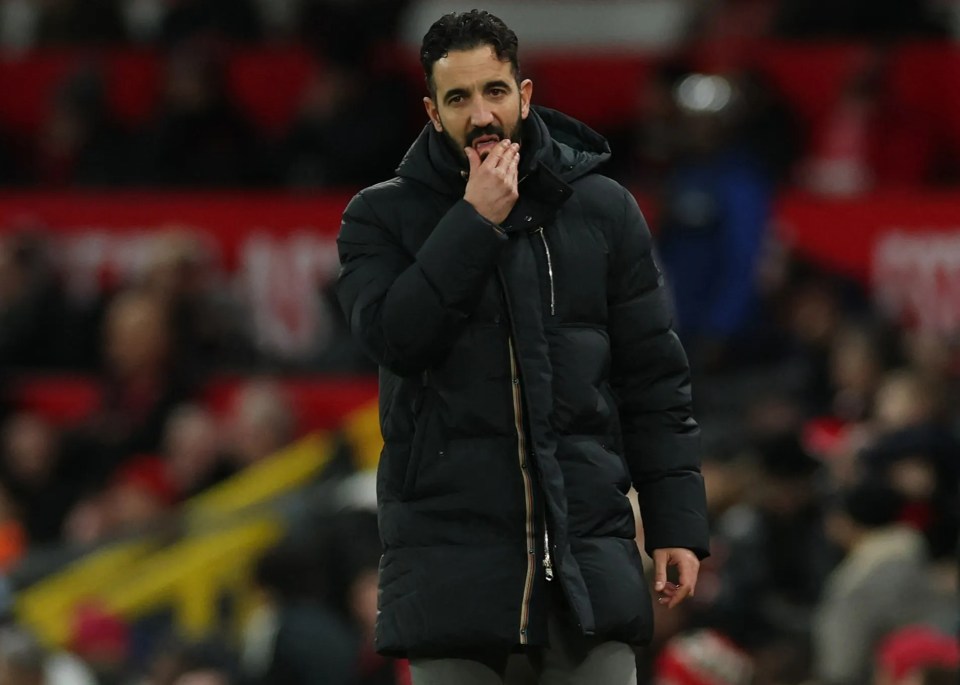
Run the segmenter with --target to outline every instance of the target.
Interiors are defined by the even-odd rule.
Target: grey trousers
[[[530,651],[527,657],[532,672],[536,674],[536,681],[525,680],[524,669],[508,668],[508,657],[477,660],[459,658],[411,658],[410,665],[413,685],[524,685],[530,681],[544,685],[637,685],[636,657],[633,648],[627,644],[584,637],[551,615],[548,624],[550,647]]]

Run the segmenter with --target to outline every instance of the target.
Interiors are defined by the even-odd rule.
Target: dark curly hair
[[[510,62],[514,76],[519,80],[518,40],[516,35],[502,20],[486,11],[480,10],[472,10],[467,12],[446,14],[436,21],[424,36],[420,52],[420,58],[430,95],[436,97],[436,88],[433,78],[433,68],[435,63],[453,50],[468,50],[487,45],[492,47],[499,60]]]

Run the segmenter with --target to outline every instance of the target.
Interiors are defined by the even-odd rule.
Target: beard
[[[494,135],[500,140],[508,139],[512,142],[521,143],[523,118],[519,116],[515,127],[507,135],[503,128],[493,124],[479,128],[475,128],[468,133],[464,144],[462,145],[451,136],[444,126],[441,135],[456,155],[464,168],[469,169],[469,162],[463,147],[472,147],[474,142],[480,137]],[[481,156],[481,161],[485,160],[489,152]]]

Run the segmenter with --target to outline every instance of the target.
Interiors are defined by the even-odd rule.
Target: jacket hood
[[[540,166],[546,167],[567,184],[591,172],[611,157],[610,147],[606,139],[586,125],[563,113],[545,107],[533,106],[523,125],[523,145],[521,155],[521,176],[525,176]],[[434,190],[446,194],[462,194],[466,181],[466,170],[463,163],[440,133],[428,123],[407,152],[396,171],[398,176],[411,179],[425,184]]]

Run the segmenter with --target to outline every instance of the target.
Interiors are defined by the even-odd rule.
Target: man
[[[636,486],[661,602],[672,608],[694,591],[699,560],[707,555],[708,536],[686,357],[673,331],[647,228],[630,193],[594,171],[610,155],[606,141],[585,126],[555,111],[531,108],[533,82],[519,79],[516,34],[487,12],[445,15],[428,30],[420,53],[430,94],[423,100],[430,121],[404,158],[394,179],[360,192],[346,208],[338,241],[342,268],[337,291],[353,333],[380,366],[381,427],[385,443],[378,473],[379,517],[384,550],[380,568],[380,601],[376,640],[381,653],[409,656],[415,685],[500,683],[508,653],[524,651],[544,683],[636,683],[634,646],[650,641],[652,617],[627,491]],[[666,583],[669,566],[677,566],[679,586]]]

